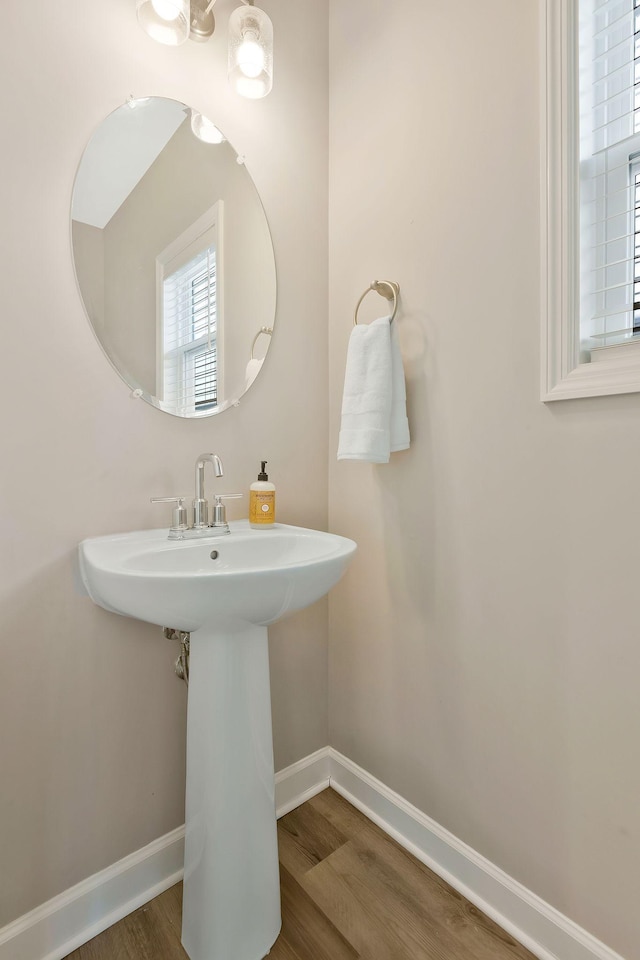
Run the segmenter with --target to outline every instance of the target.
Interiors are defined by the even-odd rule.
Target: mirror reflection
[[[125,381],[156,407],[180,417],[197,417],[218,413],[237,402],[259,373],[271,340],[275,314],[276,284],[273,248],[263,206],[245,165],[213,123],[179,102],[160,98],[130,101],[103,121],[85,150],[76,178],[72,206],[72,246],[77,279],[87,315],[106,354]]]

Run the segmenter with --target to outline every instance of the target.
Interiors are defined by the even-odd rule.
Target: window
[[[640,60],[638,20],[640,16],[640,0],[580,0],[579,94],[580,98],[580,187],[581,337],[584,349],[591,352],[609,344],[622,342],[632,337],[637,326],[635,302],[636,241],[639,233],[637,208],[638,152],[640,145]]]
[[[162,407],[180,415],[208,413],[222,401],[222,325],[220,289],[221,205],[217,204],[171,244],[157,259],[157,274],[159,317],[157,372]]]
[[[546,67],[543,90],[545,163],[542,180],[543,206],[543,345],[542,400],[640,391],[640,118],[640,0],[545,0]]]

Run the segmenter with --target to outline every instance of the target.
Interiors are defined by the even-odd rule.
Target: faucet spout
[[[224,475],[223,466],[219,457],[216,454],[206,453],[198,456],[195,467],[195,498],[193,502],[194,516],[194,527],[199,528],[206,526],[208,521],[208,513],[207,502],[204,495],[204,478],[205,466],[207,462],[211,463],[216,477],[220,477]]]
[[[215,454],[206,453],[199,456],[196,462],[195,471],[195,486],[197,499],[204,499],[204,479],[205,463],[210,462],[213,466],[216,478],[224,475],[223,466],[219,457]]]

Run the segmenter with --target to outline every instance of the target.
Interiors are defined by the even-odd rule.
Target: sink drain
[[[213,560],[217,559],[219,555],[219,553],[217,550],[213,550],[210,554],[210,558]]]

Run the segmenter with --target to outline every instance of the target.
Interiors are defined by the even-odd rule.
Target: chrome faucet
[[[210,524],[208,520],[208,503],[205,497],[204,475],[206,462],[211,463],[216,477],[222,477],[224,474],[222,462],[216,454],[204,453],[197,458],[195,466],[195,497],[193,501],[193,525],[187,526],[187,511],[184,505],[184,497],[152,498],[151,502],[173,502],[177,504],[173,512],[173,521],[168,533],[169,539],[185,539],[220,536],[230,532],[223,500],[240,498],[243,494],[215,494],[213,518]]]
[[[204,495],[204,479],[205,465],[208,461],[212,464],[216,478],[224,475],[222,462],[216,454],[205,453],[199,456],[195,465],[195,497],[193,501],[193,529],[200,530],[208,526],[208,505]]]

